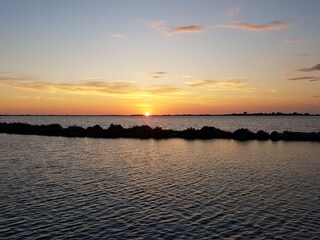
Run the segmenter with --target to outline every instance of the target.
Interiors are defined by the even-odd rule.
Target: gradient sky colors
[[[208,113],[215,114],[247,111],[248,112],[303,112],[320,113],[320,0],[270,0],[266,1],[248,0],[241,1],[217,0],[104,0],[35,1],[1,0],[0,8],[0,114],[132,114],[148,112],[152,114],[179,114],[186,113],[199,114]]]

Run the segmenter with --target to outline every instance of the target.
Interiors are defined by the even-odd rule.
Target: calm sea
[[[191,141],[180,139],[158,140],[70,138],[0,134],[0,239],[300,239],[320,239],[320,143],[314,142],[255,141],[213,140],[195,140]],[[146,124],[168,128],[181,129],[193,126],[199,128],[204,125],[211,125],[228,130],[246,126],[250,129],[279,130],[319,131],[319,117],[173,117],[146,117],[1,117],[3,121],[18,121],[40,124],[59,123],[65,126],[71,125],[90,126],[97,124],[107,128],[111,122],[128,126]]]
[[[257,131],[262,130],[270,132],[275,131],[281,132],[283,131],[320,132],[320,116],[152,116],[148,117],[142,116],[0,116],[0,122],[19,122],[42,125],[43,124],[47,124],[58,123],[64,127],[76,125],[77,126],[86,127],[93,126],[97,124],[104,128],[108,128],[112,124],[119,124],[125,127],[130,127],[144,125],[148,125],[152,127],[161,127],[165,129],[183,130],[192,127],[199,129],[205,126],[213,126],[220,129],[228,131],[234,131],[241,128],[246,128],[256,132]]]

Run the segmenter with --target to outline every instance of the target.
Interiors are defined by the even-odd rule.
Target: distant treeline
[[[247,129],[239,129],[233,132],[229,132],[212,127],[205,126],[200,129],[189,128],[185,130],[173,130],[163,129],[159,127],[153,128],[146,125],[136,126],[129,128],[125,128],[120,125],[111,124],[108,129],[103,129],[99,124],[92,127],[84,128],[77,126],[72,126],[64,128],[58,124],[42,125],[32,125],[24,123],[0,123],[0,133],[15,134],[52,136],[73,137],[104,138],[126,138],[149,139],[167,139],[171,138],[194,139],[224,139],[247,140],[271,140],[275,141],[279,140],[294,141],[320,141],[320,132],[302,133],[304,132],[293,132],[285,131],[281,133],[274,131],[271,134],[261,130],[255,133]]]
[[[250,113],[245,112],[241,113],[233,113],[229,115],[241,115],[258,116],[319,116],[319,114],[302,113],[295,112],[291,113],[274,112],[268,113]]]
[[[260,112],[258,113],[254,113],[242,112],[244,113],[239,113],[221,114],[189,114],[171,115],[163,115],[166,116],[320,116],[320,114],[302,113],[295,112],[289,113],[276,112],[264,113]]]

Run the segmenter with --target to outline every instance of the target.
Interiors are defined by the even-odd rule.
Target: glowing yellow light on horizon
[[[149,118],[150,114],[149,112],[145,112],[145,114],[144,114],[147,118],[148,116]]]

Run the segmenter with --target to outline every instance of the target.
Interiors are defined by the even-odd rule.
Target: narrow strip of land
[[[275,131],[271,133],[268,133],[262,130],[255,133],[247,129],[239,129],[233,132],[229,132],[212,127],[205,126],[200,129],[189,128],[185,130],[177,130],[163,129],[159,127],[153,128],[146,125],[136,126],[129,128],[125,128],[120,125],[111,124],[108,129],[104,129],[98,125],[92,127],[84,128],[77,126],[72,126],[64,128],[60,124],[40,125],[33,125],[25,123],[0,123],[0,133],[14,134],[31,135],[56,136],[67,137],[77,137],[100,138],[125,138],[148,139],[167,139],[171,138],[192,139],[223,139],[246,140],[271,140],[275,141],[279,140],[292,141],[320,141],[320,132],[311,132],[307,133],[303,132],[293,132],[285,131],[280,133]]]

